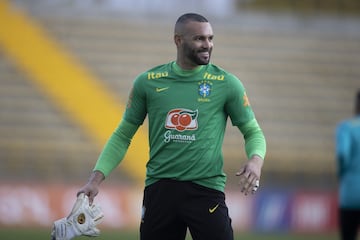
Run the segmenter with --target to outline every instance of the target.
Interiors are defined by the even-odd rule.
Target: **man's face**
[[[199,22],[191,21],[186,24],[184,34],[182,37],[183,40],[181,45],[184,59],[188,64],[193,65],[205,65],[209,63],[213,46],[213,32],[210,24],[206,22]]]

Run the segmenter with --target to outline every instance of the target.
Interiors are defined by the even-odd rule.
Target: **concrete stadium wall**
[[[293,187],[319,187],[336,188],[335,167],[333,151],[333,132],[337,121],[352,115],[353,94],[359,86],[359,44],[360,40],[359,19],[315,16],[281,15],[250,13],[211,19],[216,33],[213,61],[240,77],[247,88],[251,102],[268,139],[268,154],[263,173],[264,184],[281,185],[288,184]],[[2,137],[0,142],[2,167],[1,172],[2,179],[11,179],[60,181],[86,178],[96,159],[101,147],[91,139],[85,123],[78,123],[63,109],[50,100],[42,88],[33,83],[34,79],[19,66],[19,61],[9,58],[8,49],[2,43],[0,54],[2,93],[1,109],[0,128]],[[76,1],[65,1],[68,5],[62,9],[55,8],[50,4],[42,6],[40,1],[31,2],[31,6],[22,5],[31,1],[19,1],[31,19],[61,50],[61,54],[69,55],[79,63],[96,78],[96,84],[103,87],[116,103],[125,102],[133,79],[140,72],[154,65],[173,60],[175,50],[171,39],[173,24],[177,16],[171,16],[171,21],[145,14],[143,19],[103,15],[99,12],[85,11],[78,15],[73,13],[82,12],[70,6]],[[236,185],[236,179],[232,176],[244,158],[241,136],[237,130],[229,126],[224,146],[225,166],[231,184]],[[19,29],[12,31],[6,21],[2,21],[2,36],[14,45],[17,36],[25,33]],[[44,53],[41,60],[36,52],[26,58],[33,64],[51,63]],[[19,45],[12,48],[22,53],[37,49],[28,47],[20,41],[29,37],[25,35],[18,39]],[[131,179],[131,171],[124,171],[119,167],[120,174],[115,174],[111,177],[124,176]],[[13,5],[10,11],[18,12],[18,8]],[[145,167],[139,163],[135,168]],[[79,103],[74,96],[74,105]]]

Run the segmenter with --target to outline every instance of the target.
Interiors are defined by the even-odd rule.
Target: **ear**
[[[181,44],[181,36],[177,34],[175,34],[174,37],[174,42],[177,47],[179,47]]]

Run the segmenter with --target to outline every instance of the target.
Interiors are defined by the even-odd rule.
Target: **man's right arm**
[[[111,173],[113,169],[117,167],[123,159],[134,135],[139,127],[139,125],[132,124],[126,120],[122,119],[122,120],[105,145],[100,155],[94,168],[94,171],[99,171],[103,173],[106,178],[110,173]]]
[[[98,189],[100,184],[112,171],[115,168],[119,165],[126,153],[131,141],[139,126],[122,119],[122,120],[105,145],[99,157],[92,173],[88,181],[78,192],[78,194],[84,192],[89,198],[90,205],[92,203],[94,198],[98,193]]]

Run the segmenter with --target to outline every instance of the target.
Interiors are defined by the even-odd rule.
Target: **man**
[[[180,16],[175,25],[174,41],[177,48],[177,56],[176,61],[153,68],[137,77],[134,83],[123,119],[106,144],[87,183],[78,193],[86,193],[91,203],[98,192],[99,185],[121,161],[134,134],[147,116],[149,121],[149,134],[150,156],[147,167],[140,232],[140,239],[145,240],[184,240],[188,227],[193,239],[222,240],[233,239],[233,232],[224,193],[226,178],[223,168],[222,146],[227,118],[230,117],[233,125],[238,127],[244,136],[246,153],[249,159],[236,175],[240,178],[241,190],[244,194],[253,193],[257,190],[266,149],[265,137],[256,120],[243,86],[239,79],[233,75],[210,63],[210,59],[213,47],[213,30],[207,19],[201,15],[190,13]]]
[[[336,131],[336,147],[337,169],[339,184],[339,219],[341,239],[346,240],[356,240],[358,229],[360,225],[360,89],[356,95],[355,108],[355,116],[351,119],[345,120],[338,124]]]

